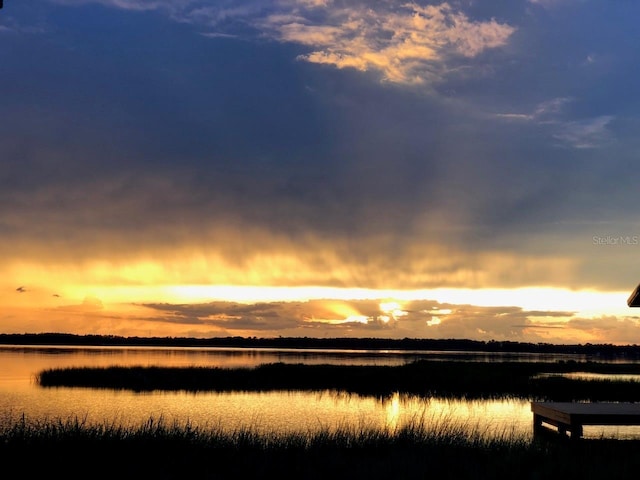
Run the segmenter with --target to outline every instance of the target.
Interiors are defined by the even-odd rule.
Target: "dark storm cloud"
[[[369,328],[374,328],[380,324],[378,317],[381,313],[377,303],[370,301],[354,301],[346,302],[334,300],[312,300],[304,302],[275,302],[248,304],[242,304],[231,302],[213,302],[201,304],[145,304],[144,306],[160,312],[167,312],[158,320],[179,323],[203,323],[225,328],[227,330],[265,330],[280,331],[290,329],[316,328],[328,325],[339,327],[354,326],[355,322],[345,315],[345,311],[359,314],[369,320]]]
[[[372,286],[397,281],[403,285],[469,283],[459,272],[478,269],[481,284],[551,284],[625,286],[635,274],[626,266],[629,250],[595,250],[590,238],[613,231],[633,236],[637,215],[635,206],[638,98],[635,80],[640,66],[632,32],[637,7],[631,2],[415,2],[324,2],[320,1],[238,2],[110,0],[57,0],[13,9],[11,20],[2,19],[0,50],[5,62],[0,88],[6,94],[0,114],[0,228],[4,238],[0,251],[36,256],[78,257],[136,255],[183,246],[221,251],[228,258],[242,258],[255,251],[294,251],[322,271],[328,261],[349,263],[352,279]],[[501,263],[487,260],[501,254],[513,257],[512,268],[483,274]],[[36,35],[28,35],[18,27],[47,25]],[[602,275],[608,263],[621,268]]]
[[[299,302],[274,302],[250,304],[240,304],[232,302],[214,302],[198,304],[144,304],[161,315],[151,315],[150,321],[166,322],[184,324],[204,324],[221,328],[228,332],[253,330],[265,332],[285,332],[292,335],[303,335],[307,332],[314,335],[341,335],[345,333],[361,335],[414,336],[436,338],[451,338],[458,337],[484,339],[527,339],[536,338],[535,329],[553,327],[561,320],[573,317],[573,312],[555,311],[528,311],[518,307],[490,307],[448,304],[430,300],[411,301],[394,311],[385,311],[383,302],[371,300],[333,300],[327,299]]]
[[[298,304],[289,305],[279,302],[271,304],[263,303],[247,305],[230,302],[210,302],[212,303],[189,305],[155,304],[144,304],[148,308],[167,313],[162,319],[173,323],[196,324],[204,323],[223,327],[229,330],[263,329],[276,330],[297,326],[301,315],[298,309]]]
[[[490,338],[503,339],[507,338],[520,339],[535,337],[535,331],[526,330],[548,326],[546,322],[540,323],[539,319],[555,319],[562,320],[573,317],[573,312],[555,311],[530,311],[517,307],[488,307],[469,305],[444,305],[439,308],[446,313],[440,314],[434,311],[432,319],[425,319],[429,326],[428,335],[440,338],[450,338],[462,334],[464,338]]]

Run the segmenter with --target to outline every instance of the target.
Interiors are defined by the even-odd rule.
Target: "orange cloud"
[[[329,64],[339,68],[353,68],[363,71],[378,71],[386,81],[407,84],[423,83],[444,71],[448,56],[455,55],[472,58],[489,49],[504,46],[516,28],[498,22],[494,19],[487,21],[472,21],[463,13],[455,10],[447,3],[424,7],[413,3],[396,10],[386,10],[380,6],[342,7],[335,5],[327,6],[323,20],[318,20],[317,12],[313,17],[305,18],[299,13],[295,19],[281,15],[272,15],[259,22],[260,27],[271,32],[280,41],[296,43],[317,48],[314,52],[301,55],[300,59],[313,63]]]

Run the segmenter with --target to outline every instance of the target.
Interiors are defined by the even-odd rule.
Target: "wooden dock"
[[[572,439],[579,439],[583,434],[583,426],[588,425],[640,425],[640,403],[625,402],[617,403],[602,403],[598,402],[592,403],[568,402],[531,402],[531,408],[533,415],[533,422],[534,434],[540,432],[545,423],[556,427],[561,435],[566,435],[568,431]]]

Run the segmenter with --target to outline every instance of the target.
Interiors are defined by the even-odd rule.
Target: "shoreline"
[[[171,347],[225,347],[258,348],[327,349],[356,350],[437,351],[497,353],[544,354],[558,354],[585,355],[606,358],[623,358],[640,360],[640,345],[584,344],[555,344],[489,340],[409,338],[395,339],[355,337],[342,338],[286,337],[217,337],[203,338],[181,337],[126,337],[110,335],[80,335],[64,333],[10,334],[0,334],[0,345],[51,346],[144,346]]]

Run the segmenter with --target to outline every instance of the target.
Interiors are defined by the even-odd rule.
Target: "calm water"
[[[531,436],[532,418],[529,401],[519,400],[466,401],[421,398],[397,394],[385,400],[333,391],[314,392],[212,393],[162,392],[145,393],[79,388],[41,388],[35,381],[35,376],[43,369],[76,366],[148,365],[167,366],[212,366],[227,367],[250,366],[275,362],[383,365],[400,365],[418,358],[473,360],[532,360],[530,355],[500,356],[477,353],[326,350],[298,350],[221,348],[38,347],[0,346],[0,423],[12,422],[24,415],[27,419],[36,420],[80,418],[90,423],[116,423],[135,426],[152,419],[232,430],[249,427],[266,432],[309,432],[329,428],[397,428],[419,420],[434,429],[464,428],[470,435],[507,436]],[[629,427],[611,428],[585,427],[585,436],[634,436],[638,433]]]

